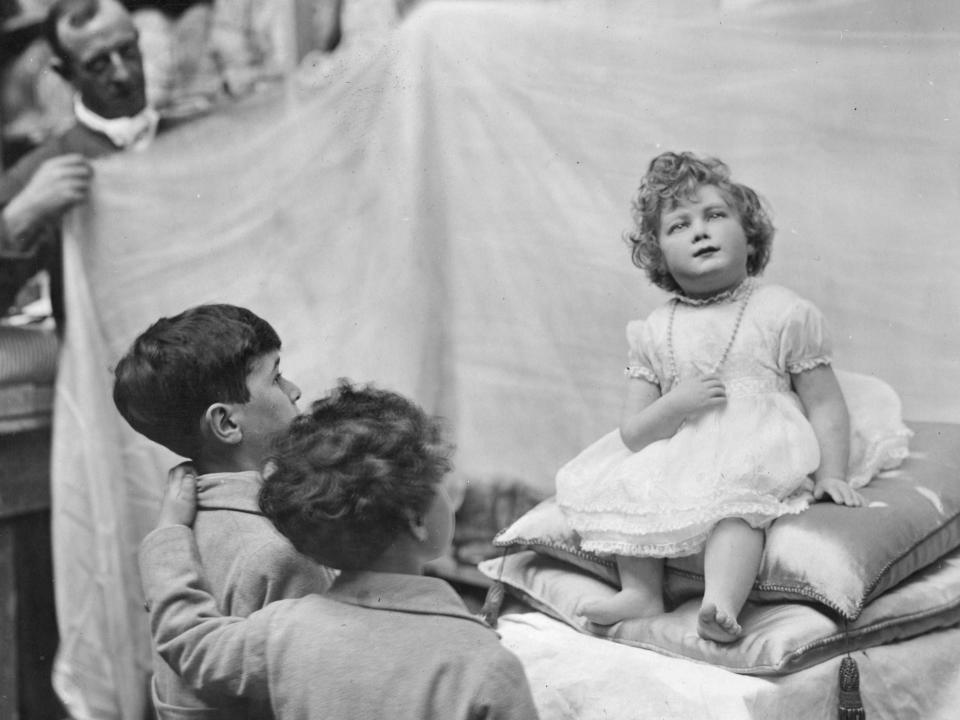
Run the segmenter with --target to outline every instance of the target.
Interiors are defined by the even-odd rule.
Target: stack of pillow
[[[617,592],[619,580],[613,559],[584,552],[553,498],[547,499],[497,535],[494,542],[505,555],[480,563],[483,574],[499,580],[530,605],[586,633],[680,657],[702,660],[746,674],[780,674],[798,670],[855,648],[877,645],[960,622],[960,425],[945,423],[901,423],[898,399],[886,412],[865,414],[851,406],[851,416],[863,418],[852,425],[850,478],[866,499],[866,508],[848,508],[828,502],[816,503],[803,513],[779,518],[768,531],[761,569],[741,619],[745,636],[728,646],[701,640],[693,630],[703,589],[702,556],[669,559],[666,566],[665,594],[671,612],[657,617],[623,622],[607,628],[590,624],[574,612],[581,597]],[[843,378],[844,383],[871,382],[876,380],[860,376]]]

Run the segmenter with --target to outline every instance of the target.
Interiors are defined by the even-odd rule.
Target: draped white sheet
[[[771,202],[779,232],[767,278],[787,285],[819,304],[833,325],[839,367],[879,375],[901,392],[906,418],[960,420],[959,244],[960,158],[959,12],[950,0],[794,3],[778,0],[720,12],[704,1],[683,17],[661,1],[471,2],[424,2],[402,24],[382,52],[340,68],[326,86],[246,103],[166,134],[148,151],[99,161],[92,201],[66,223],[69,319],[57,389],[53,469],[53,532],[61,645],[54,672],[56,688],[77,720],[141,719],[149,668],[148,637],[135,562],[137,544],[154,522],[160,484],[172,457],[128,430],[112,407],[110,366],[152,320],[205,301],[245,304],[274,323],[284,340],[284,369],[310,400],[341,376],[376,381],[408,393],[447,418],[458,444],[458,473],[477,482],[516,476],[547,493],[556,467],[616,422],[625,356],[624,325],[664,299],[631,264],[623,242],[633,190],[650,157],[663,149],[689,149],[718,155]]]

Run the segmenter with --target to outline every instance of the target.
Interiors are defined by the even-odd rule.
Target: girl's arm
[[[846,482],[849,457],[849,417],[845,401],[832,368],[828,365],[822,365],[792,375],[793,386],[802,403],[819,442],[821,454],[821,462],[814,475],[815,480],[814,497],[820,499],[827,495],[836,503],[851,506],[861,506],[864,502],[862,496]]]
[[[659,386],[640,378],[628,378],[623,411],[621,416],[620,433],[624,444],[631,450],[635,452],[658,440],[672,437],[687,418],[698,414],[707,408],[723,404],[726,400],[724,385],[717,375],[706,375],[681,382],[665,395],[661,395]]]

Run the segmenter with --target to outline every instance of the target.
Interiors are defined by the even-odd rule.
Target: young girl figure
[[[674,294],[669,302],[627,326],[628,353],[627,386],[620,428],[590,446],[557,473],[557,501],[588,551],[615,556],[623,589],[611,597],[583,599],[577,612],[599,625],[663,613],[664,559],[704,552],[705,592],[698,618],[698,635],[716,642],[734,642],[743,632],[737,620],[759,570],[767,525],[780,516],[803,511],[810,501],[810,476],[814,477],[812,497],[860,507],[863,497],[846,482],[849,447],[849,416],[831,363],[831,347],[822,316],[814,305],[785,288],[756,281],[768,261],[774,228],[755,191],[732,181],[726,164],[714,158],[668,152],[655,157],[641,183],[634,207],[635,231],[630,236],[633,260],[656,285]]]

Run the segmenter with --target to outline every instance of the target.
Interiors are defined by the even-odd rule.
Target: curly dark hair
[[[671,210],[682,200],[690,200],[702,185],[714,185],[737,213],[748,243],[753,249],[747,260],[747,275],[759,275],[768,263],[775,229],[764,204],[755,191],[746,186],[732,181],[728,166],[718,158],[698,156],[690,152],[664,152],[653,159],[640,183],[637,195],[632,205],[635,230],[627,235],[633,263],[645,271],[652,282],[668,292],[683,292],[666,266],[659,242],[660,223],[663,213]]]
[[[300,552],[327,566],[347,570],[368,568],[409,525],[410,516],[422,515],[429,507],[445,474],[451,469],[452,446],[444,438],[440,423],[411,401],[398,394],[370,386],[358,387],[343,379],[332,393],[312,404],[310,412],[295,419],[286,431],[275,437],[273,451],[265,462],[265,478],[259,497],[261,510]]]
[[[206,409],[215,402],[244,403],[251,399],[247,378],[254,364],[260,357],[281,347],[280,338],[270,324],[246,308],[224,304],[208,304],[192,308],[172,317],[159,319],[138,337],[116,367],[113,394],[114,403],[125,420],[138,432],[184,457],[196,459],[202,445],[201,426]]]

